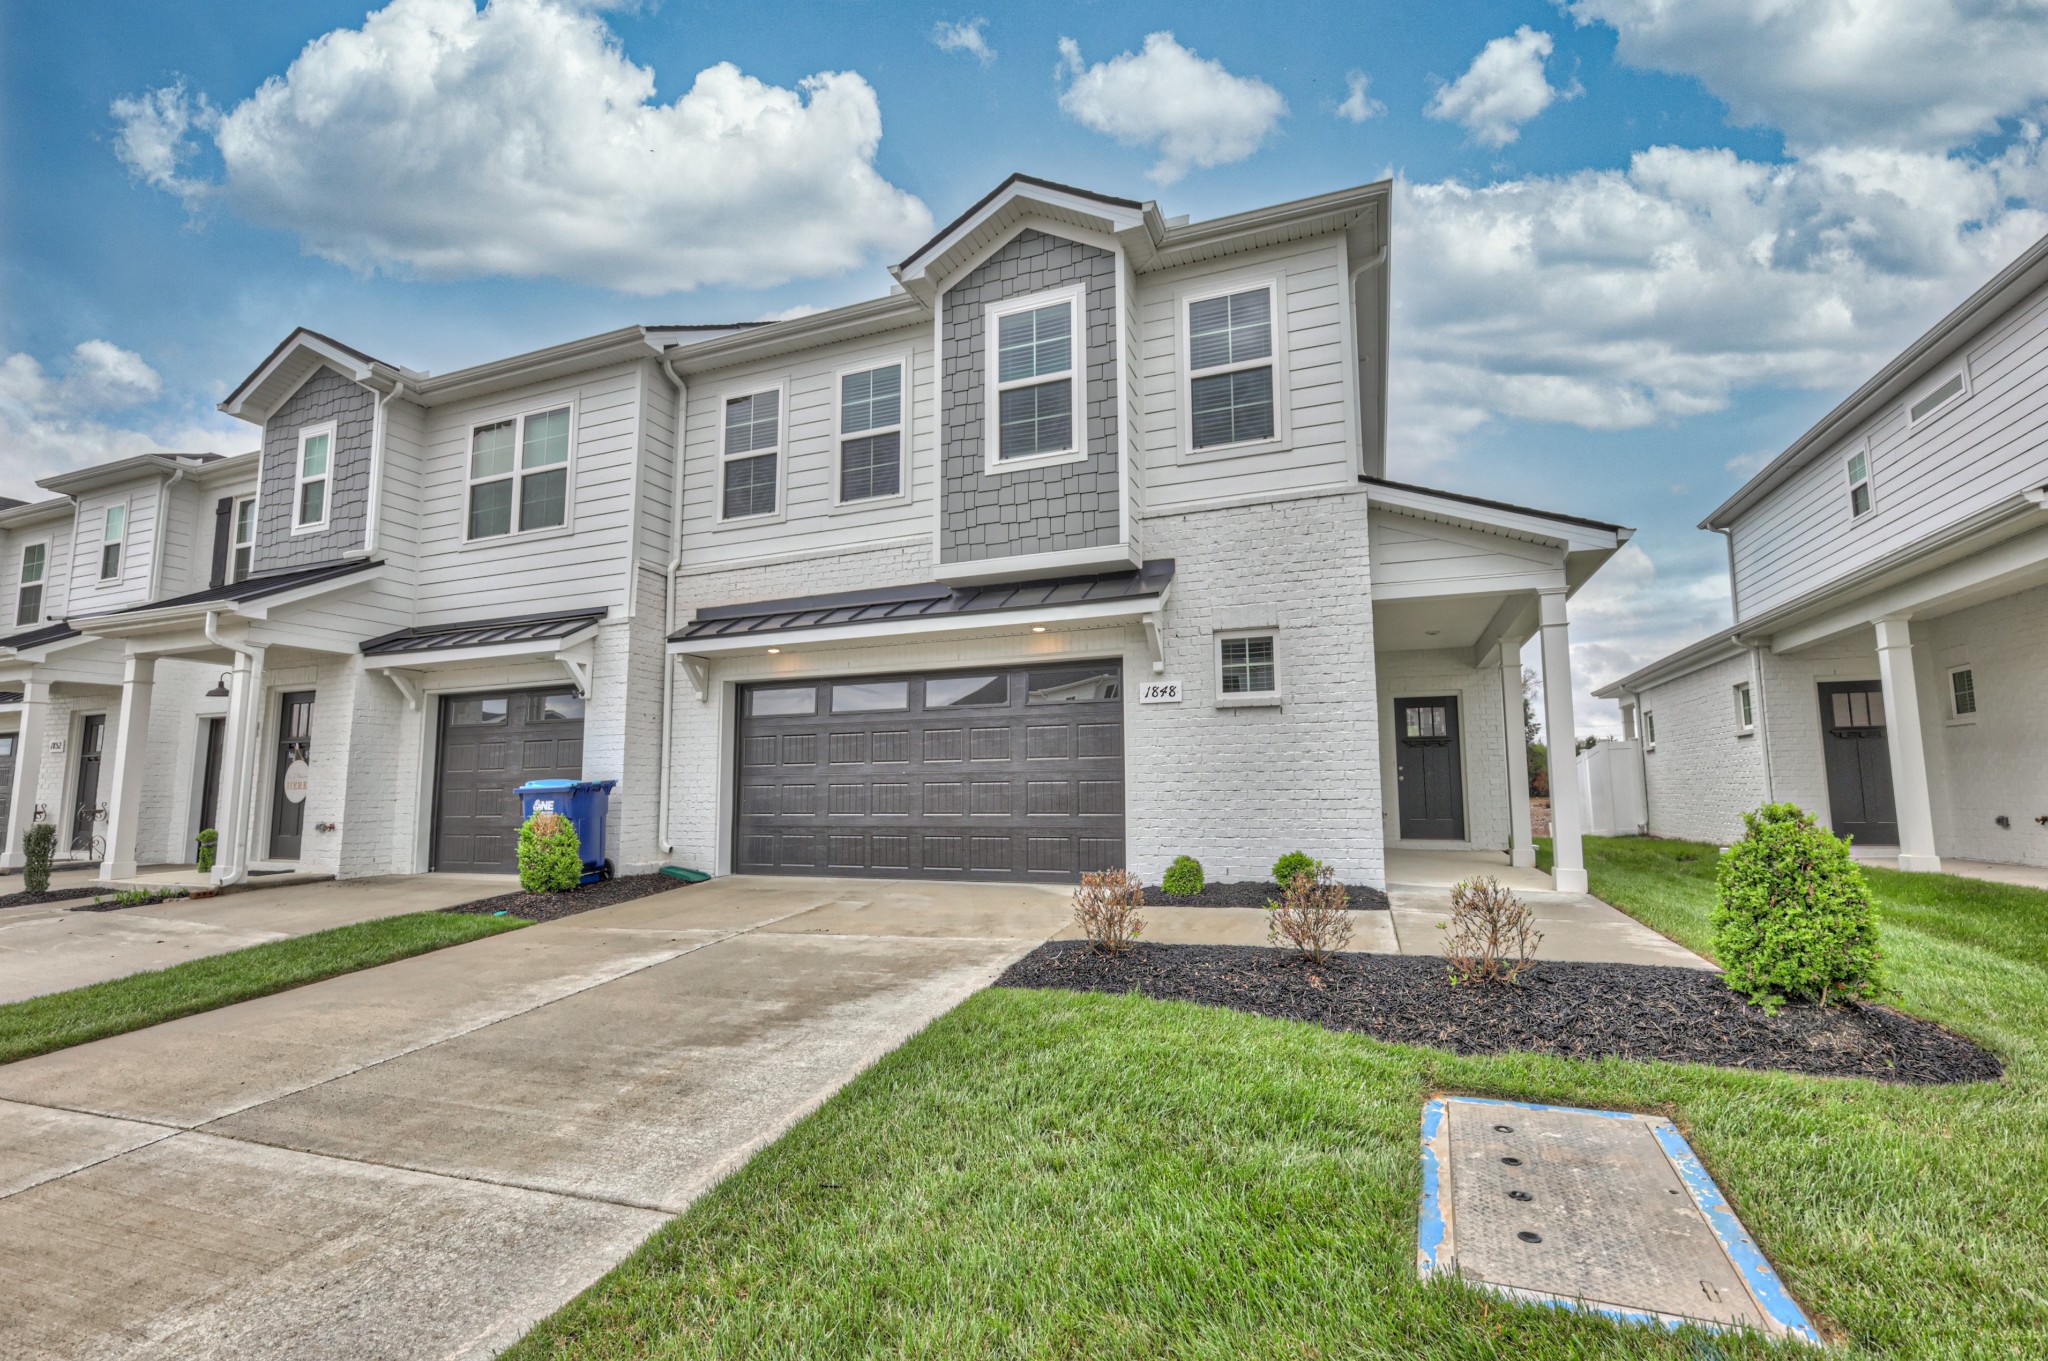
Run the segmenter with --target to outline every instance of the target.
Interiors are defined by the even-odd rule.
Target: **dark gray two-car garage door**
[[[583,770],[584,700],[569,689],[498,691],[447,697],[442,700],[431,866],[437,871],[514,873],[520,816],[519,785],[534,779],[582,779]]]
[[[747,686],[740,691],[734,865],[739,872],[1070,881],[1081,872],[1121,865],[1124,857],[1124,744],[1120,666],[1112,662],[948,673],[894,675]]]

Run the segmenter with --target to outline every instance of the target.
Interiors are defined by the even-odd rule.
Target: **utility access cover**
[[[1425,1106],[1418,1269],[1422,1276],[1452,1275],[1518,1298],[1582,1309],[1638,1321],[1752,1330],[1770,1337],[1822,1341],[1674,1125],[1659,1117],[1452,1096]]]

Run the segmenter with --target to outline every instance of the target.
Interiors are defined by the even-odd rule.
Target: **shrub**
[[[43,892],[49,889],[51,867],[55,852],[56,829],[53,823],[36,823],[28,829],[24,837],[24,890],[30,892]]]
[[[1747,832],[1721,859],[1717,872],[1717,903],[1711,915],[1712,945],[1729,987],[1772,1012],[1788,1000],[1829,1005],[1851,997],[1868,998],[1878,993],[1880,956],[1873,904],[1862,872],[1851,859],[1848,845],[1794,804],[1771,804],[1744,815]]]
[[[1113,956],[1124,952],[1142,932],[1144,923],[1138,912],[1143,905],[1143,889],[1138,877],[1124,869],[1110,869],[1095,873],[1084,873],[1074,895],[1074,916],[1077,924],[1096,952]]]
[[[196,838],[198,847],[196,867],[200,872],[210,871],[216,863],[216,853],[219,833],[216,829],[208,828],[200,831]]]
[[[1491,877],[1458,882],[1452,890],[1452,912],[1445,952],[1450,979],[1454,984],[1494,982],[1514,983],[1533,961],[1542,934],[1534,930],[1534,918],[1527,906]]]
[[[1327,864],[1311,860],[1306,867],[1295,870],[1285,882],[1281,902],[1269,902],[1269,944],[1287,943],[1318,966],[1348,943],[1352,934],[1347,888],[1334,880],[1334,872]]]
[[[529,892],[563,892],[579,887],[583,870],[580,842],[574,823],[569,819],[556,813],[540,812],[529,818],[520,830],[517,852],[517,861],[522,887]]]
[[[1205,885],[1205,875],[1200,862],[1191,856],[1183,855],[1176,858],[1163,877],[1162,888],[1169,898],[1191,898],[1201,893]]]
[[[1314,858],[1301,851],[1294,851],[1282,855],[1275,863],[1272,870],[1273,882],[1285,893],[1297,876],[1306,872],[1312,872],[1318,863]]]

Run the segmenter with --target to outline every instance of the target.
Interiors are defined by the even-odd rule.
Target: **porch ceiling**
[[[1502,606],[1517,598],[1512,592],[1376,601],[1374,607],[1374,650],[1382,652],[1426,650],[1472,650],[1484,640],[1489,648],[1494,638],[1487,637]],[[1533,612],[1533,603],[1524,601],[1528,608]]]

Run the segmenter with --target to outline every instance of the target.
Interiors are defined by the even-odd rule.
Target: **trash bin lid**
[[[520,791],[544,791],[572,790],[581,787],[581,782],[563,779],[546,779],[527,782],[518,787]]]
[[[577,791],[609,791],[617,785],[618,780],[602,780],[599,781],[559,782],[565,784],[572,784]],[[556,782],[540,782],[552,784]]]

